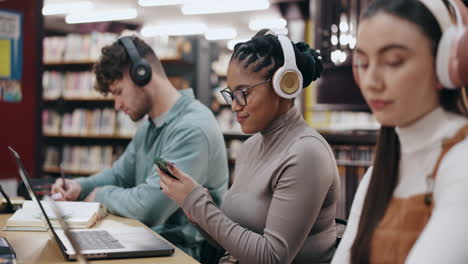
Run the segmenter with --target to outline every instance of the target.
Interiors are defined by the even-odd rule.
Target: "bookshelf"
[[[131,140],[133,136],[127,135],[129,136],[121,135],[92,135],[66,134],[44,134],[45,137],[54,138],[60,138],[79,139],[99,139],[118,140]]]
[[[113,104],[114,99],[109,97],[92,97],[88,98],[84,97],[68,97],[62,98],[64,97],[60,98],[54,99],[45,98],[44,101],[46,103],[52,103],[57,101],[58,100],[62,100],[68,102],[112,102]]]
[[[93,68],[91,67],[94,65],[95,61],[82,61],[78,62],[76,61],[74,62],[48,62],[44,63],[42,67],[44,71],[88,71]]]
[[[113,43],[118,38],[118,34],[93,32],[88,34],[68,34],[57,36],[45,36],[44,41],[44,55],[42,67],[43,72],[42,123],[42,132],[44,160],[42,166],[42,174],[56,176],[60,174],[59,164],[63,164],[65,173],[69,176],[81,176],[93,174],[107,167],[111,167],[113,162],[120,156],[136,131],[141,121],[136,123],[123,113],[114,111],[114,101],[111,95],[104,96],[94,90],[95,79],[92,69],[99,57],[103,46]],[[187,82],[194,70],[194,64],[191,60],[190,55],[181,51],[179,45],[188,44],[182,40],[177,40],[177,46],[172,41],[162,42],[154,38],[146,41],[155,51],[161,60],[169,79],[176,88],[183,89],[190,86]]]
[[[228,160],[229,176],[229,186],[231,186],[233,179],[234,173],[234,169],[237,156],[239,152],[240,147],[244,141],[248,139],[251,135],[245,134],[240,131],[225,130],[224,132],[223,130],[223,136],[225,141]]]
[[[90,71],[97,60],[87,61],[63,61],[45,62],[42,67],[44,71]],[[180,68],[181,66],[183,71],[184,67],[191,68],[193,66],[191,62],[185,60],[181,57],[169,57],[165,58],[160,58],[161,63],[165,66],[166,71],[170,71],[168,73],[169,76],[174,75],[180,75]],[[179,69],[172,69],[175,67],[179,67]]]
[[[375,145],[376,141],[377,134],[377,130],[359,130],[339,131],[319,130],[319,133],[332,145]]]
[[[372,166],[372,162],[368,160],[350,160],[344,159],[346,160],[337,160],[337,165],[340,166],[344,166],[361,167],[368,167]]]

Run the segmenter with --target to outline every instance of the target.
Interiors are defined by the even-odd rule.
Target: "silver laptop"
[[[140,257],[145,257],[168,256],[174,254],[174,248],[168,243],[158,238],[151,232],[143,227],[127,227],[117,230],[94,229],[72,230],[71,232],[78,243],[82,254],[89,259],[131,258]],[[52,225],[42,205],[40,200],[32,189],[32,185],[18,153],[9,146],[9,149],[15,158],[18,166],[19,173],[31,197],[42,213],[47,223],[52,238],[58,245],[62,253],[67,260],[76,260],[77,256],[69,240],[63,230],[56,230]]]

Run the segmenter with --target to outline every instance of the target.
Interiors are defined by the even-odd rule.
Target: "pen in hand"
[[[60,165],[60,170],[62,181],[62,186],[63,190],[65,190],[66,192],[67,188],[65,178],[64,169],[64,165],[62,162]]]

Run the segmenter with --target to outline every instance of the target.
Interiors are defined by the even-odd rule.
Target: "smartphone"
[[[159,157],[156,157],[154,161],[155,165],[162,171],[169,176],[175,179],[177,179],[177,177],[176,177],[168,170],[166,160],[163,159]]]

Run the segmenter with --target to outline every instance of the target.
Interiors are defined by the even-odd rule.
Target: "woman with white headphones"
[[[236,163],[233,184],[224,197],[221,208],[217,208],[207,192],[189,176],[177,169],[176,165],[168,164],[171,173],[177,176],[177,180],[161,174],[161,185],[163,192],[180,205],[189,217],[219,245],[228,252],[220,263],[264,264],[269,263],[329,263],[334,253],[336,240],[335,218],[339,187],[339,178],[333,152],[325,140],[315,130],[308,126],[294,103],[294,98],[298,96],[303,88],[319,77],[322,67],[319,54],[304,43],[292,43],[287,37],[262,30],[250,40],[236,45],[229,64],[227,76],[228,87],[222,93],[226,101],[237,115],[237,119],[245,133],[254,134],[241,146]]]
[[[374,263],[383,264],[414,263],[434,264],[447,263],[468,263],[468,227],[466,223],[468,216],[468,102],[467,98],[468,76],[468,9],[460,0],[375,0],[362,15],[359,26],[353,64],[355,78],[375,117],[382,125],[376,149],[373,166],[369,169],[360,184],[354,199],[346,230],[332,263],[337,264],[346,263],[359,264]]]

